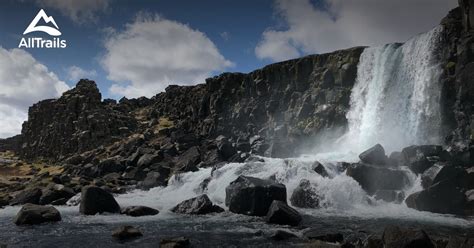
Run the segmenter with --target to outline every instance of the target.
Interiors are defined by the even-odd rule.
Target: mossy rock
[[[456,64],[456,63],[451,61],[447,63],[446,68],[447,69],[451,69],[455,68]]]

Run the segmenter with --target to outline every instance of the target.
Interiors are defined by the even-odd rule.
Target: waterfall
[[[436,53],[442,28],[438,27],[429,32],[418,36],[402,44],[393,44],[365,49],[360,58],[356,83],[351,94],[350,110],[347,115],[349,126],[348,132],[336,144],[338,148],[329,153],[321,153],[286,159],[262,158],[262,162],[230,163],[213,171],[211,168],[202,168],[198,171],[176,175],[171,178],[167,187],[154,188],[147,192],[138,191],[119,197],[121,205],[132,205],[139,202],[165,210],[169,209],[179,202],[203,193],[207,194],[213,202],[224,207],[225,188],[240,175],[249,176],[266,179],[270,178],[286,185],[289,198],[302,179],[308,180],[317,188],[321,206],[316,215],[349,214],[363,217],[378,216],[392,216],[398,218],[419,216],[420,212],[408,208],[403,204],[388,203],[374,199],[367,195],[358,183],[346,174],[335,162],[342,161],[351,162],[357,159],[357,153],[380,142],[389,152],[414,144],[427,144],[440,143],[441,120],[440,111],[440,87],[439,80],[441,70],[436,58]],[[420,189],[420,180],[406,168],[399,168],[407,172],[411,182],[404,190],[408,194]],[[330,177],[322,177],[313,170],[314,161],[323,163]],[[202,181],[208,181],[207,187],[202,187]],[[300,210],[309,213],[314,210]]]
[[[429,32],[415,37],[403,44],[392,44],[364,49],[360,59],[356,82],[351,95],[350,110],[347,115],[349,126],[349,131],[341,141],[354,150],[361,151],[380,142],[389,151],[399,150],[404,147],[416,144],[439,144],[441,140],[441,126],[440,103],[441,87],[439,80],[442,71],[436,57],[436,52],[442,27],[438,26]]]

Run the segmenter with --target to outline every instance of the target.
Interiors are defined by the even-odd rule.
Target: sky
[[[299,57],[304,55],[323,53],[355,46],[373,46],[405,41],[411,37],[435,27],[449,10],[457,6],[457,0],[233,0],[128,0],[1,0],[0,8],[0,139],[21,133],[21,125],[27,118],[28,107],[40,100],[59,97],[62,93],[75,85],[79,79],[86,78],[96,81],[104,98],[120,99],[124,96],[130,98],[142,96],[150,97],[162,91],[170,84],[189,85],[204,83],[205,79],[227,71],[250,72],[270,63]],[[42,8],[48,16],[54,18],[61,35],[55,37],[39,31],[23,35],[24,31]],[[21,38],[41,37],[45,39],[59,38],[67,43],[67,48],[18,48]],[[50,22],[40,21],[38,25],[53,26]]]

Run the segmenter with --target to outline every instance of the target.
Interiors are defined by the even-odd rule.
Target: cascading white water
[[[443,27],[439,26],[429,32],[415,37],[403,44],[390,44],[382,46],[368,48],[362,53],[359,64],[356,83],[352,91],[351,100],[351,108],[347,115],[349,123],[349,130],[342,140],[343,147],[359,151],[380,143],[389,151],[394,151],[410,145],[419,144],[439,144],[441,127],[440,100],[441,88],[439,80],[442,71],[435,55]]]

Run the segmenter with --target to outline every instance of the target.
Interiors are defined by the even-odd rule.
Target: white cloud
[[[49,71],[47,67],[40,63],[26,51],[19,49],[6,50],[0,46],[0,138],[11,136],[20,133],[22,122],[27,119],[27,115],[28,107],[40,100],[56,97],[69,88],[64,82],[60,81],[56,75]]]
[[[97,74],[96,70],[85,70],[77,66],[72,66],[68,68],[67,69],[68,79],[74,83],[81,79],[85,78],[92,79],[92,78],[97,76]]]
[[[80,24],[88,22],[93,22],[97,20],[97,15],[98,13],[106,11],[109,5],[109,0],[36,0],[37,3],[42,7],[50,9],[54,9],[58,10],[65,16],[70,18],[75,22]]]
[[[332,0],[324,0],[325,11],[315,7],[310,0],[275,0],[275,7],[278,15],[288,28],[283,30],[269,29],[264,32],[261,40],[255,49],[256,56],[261,59],[270,59],[276,61],[293,58],[306,54],[315,53],[322,53],[344,48],[362,45],[376,45],[394,42],[404,41],[419,33],[427,31],[438,24],[444,16],[446,16],[449,10],[457,6],[457,0]]]
[[[233,63],[225,59],[220,53],[213,42],[203,33],[193,29],[187,25],[155,16],[141,14],[131,23],[127,24],[124,30],[119,32],[112,32],[106,39],[105,43],[106,53],[101,60],[102,65],[108,74],[108,79],[117,82],[110,89],[111,94],[124,95],[128,97],[151,96],[163,90],[170,84],[193,84],[200,83],[213,72],[222,70],[233,65]]]

